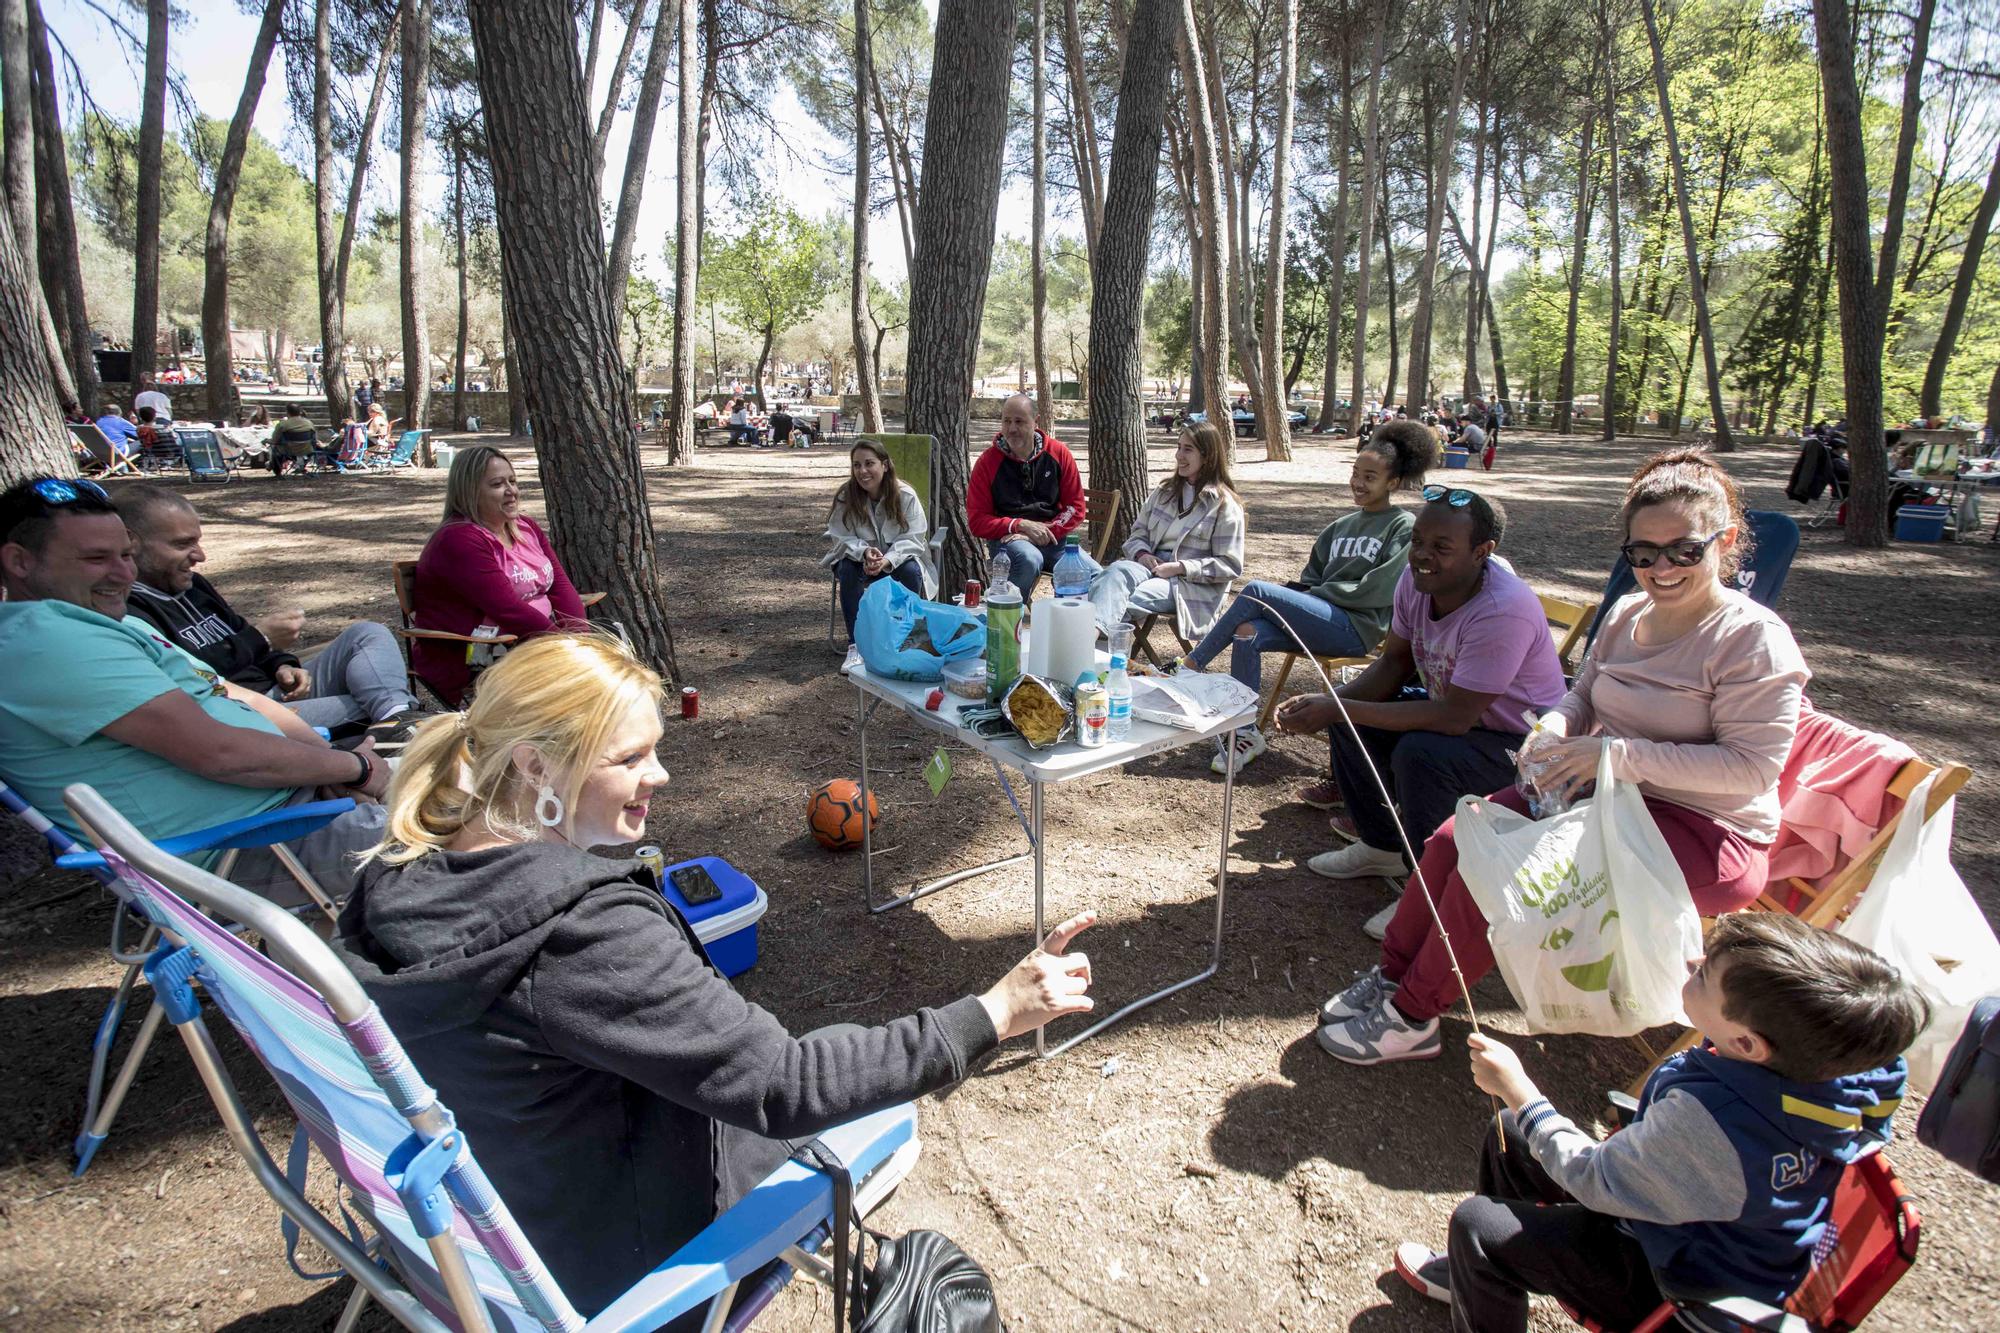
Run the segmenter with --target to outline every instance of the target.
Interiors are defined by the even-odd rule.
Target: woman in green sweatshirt
[[[1412,514],[1391,504],[1395,491],[1419,487],[1437,455],[1436,436],[1421,423],[1398,421],[1379,429],[1358,452],[1349,484],[1358,509],[1330,523],[1318,537],[1307,565],[1297,580],[1283,584],[1255,581],[1245,586],[1184,662],[1198,671],[1228,646],[1233,678],[1261,692],[1261,655],[1268,651],[1297,651],[1297,643],[1264,605],[1274,608],[1317,656],[1365,656],[1380,643],[1389,622],[1394,587],[1406,562],[1414,522]],[[1236,732],[1236,764],[1239,769],[1263,753],[1268,743],[1255,726]],[[1228,756],[1219,752],[1212,767],[1226,772]]]

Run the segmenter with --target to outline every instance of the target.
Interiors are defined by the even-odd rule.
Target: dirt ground
[[[944,1229],[992,1271],[1014,1329],[1445,1329],[1445,1315],[1386,1274],[1391,1248],[1404,1238],[1439,1244],[1491,1111],[1462,1071],[1463,1014],[1446,1019],[1446,1060],[1367,1071],[1333,1063],[1310,1040],[1315,1007],[1375,956],[1359,925],[1386,901],[1387,885],[1329,885],[1302,868],[1331,835],[1291,793],[1326,762],[1321,743],[1287,738],[1243,775],[1236,801],[1221,974],[1048,1063],[1019,1041],[921,1111],[925,1155],[877,1224]],[[700,720],[669,723],[663,751],[678,798],[657,803],[651,833],[670,855],[725,854],[770,892],[760,964],[739,984],[793,1028],[880,1020],[986,986],[1026,948],[1032,898],[1026,867],[979,878],[879,918],[862,910],[858,856],[824,853],[804,833],[803,796],[815,783],[856,772],[856,699],[829,647],[820,526],[846,462],[840,454],[713,450],[679,471],[650,449],[646,462],[683,672],[703,693]],[[0,1328],[291,1329],[330,1327],[349,1285],[302,1283],[284,1266],[275,1212],[234,1155],[183,1054],[168,1038],[140,1075],[123,1118],[85,1179],[68,1176],[91,1031],[117,975],[101,949],[109,907],[96,889],[49,870],[0,825],[0,1008]],[[1994,671],[2000,547],[1977,541],[1859,553],[1832,532],[1807,532],[1780,606],[1807,652],[1817,704],[1978,772],[1958,806],[1956,862],[1991,918],[2000,917],[2000,675]],[[1192,748],[1050,790],[1051,919],[1093,905],[1104,918],[1087,936],[1101,1006],[1112,1006],[1198,968],[1210,927],[1221,783]],[[387,562],[417,552],[441,504],[442,473],[275,482],[261,476],[199,491],[212,577],[243,610],[303,603],[311,637],[326,638],[352,617],[393,618]],[[1594,604],[1613,553],[1615,495],[1646,445],[1509,436],[1499,472],[1467,476],[1510,509],[1504,552],[1539,589]],[[1883,1329],[2000,1328],[2000,1194],[1914,1144],[1916,1098],[1899,1116],[1894,1159],[1925,1213],[1921,1261],[1876,1316]],[[958,777],[933,801],[918,772],[933,743],[890,720],[874,753],[885,811],[877,873],[897,887],[1015,849],[1021,836],[991,774],[958,753]],[[1288,578],[1346,498],[1347,444],[1306,440],[1291,464],[1267,464],[1249,443],[1237,472],[1249,508],[1251,572]],[[1643,1063],[1622,1041],[1521,1037],[1525,1061],[1558,1105],[1586,1118]],[[281,1152],[291,1119],[225,1023],[214,1024],[269,1144]],[[1781,493],[1791,455],[1763,448],[1731,460],[1755,507],[1793,510]],[[829,1302],[801,1281],[763,1322],[776,1330],[821,1328]],[[1486,1021],[1519,1035],[1520,1016],[1496,976],[1476,991]],[[531,455],[522,451],[530,507],[540,508]],[[1154,473],[1169,466],[1169,440],[1154,436]],[[1537,1328],[1564,1326],[1553,1306],[1537,1308]]]

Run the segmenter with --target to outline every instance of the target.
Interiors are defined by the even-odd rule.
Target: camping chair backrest
[[[342,466],[354,466],[364,462],[367,447],[367,437],[365,429],[358,423],[349,423],[341,429],[340,446],[336,455],[336,462]]]
[[[1593,615],[1593,608],[1544,594],[1539,599],[1551,632],[1552,643],[1565,672],[1571,669],[1571,656]]]
[[[1797,522],[1788,515],[1772,511],[1746,511],[1745,519],[1755,543],[1753,551],[1732,585],[1766,608],[1774,609],[1799,546],[1800,532]],[[1586,654],[1610,608],[1621,598],[1637,590],[1637,579],[1622,553],[1614,563],[1585,644]]]
[[[424,432],[418,428],[402,431],[399,437],[398,442],[388,461],[390,466],[402,466],[410,463],[423,438]]]
[[[199,481],[228,481],[231,477],[226,457],[216,432],[212,429],[176,428],[174,432],[181,446],[183,457],[193,477]]]
[[[1853,1328],[1859,1325],[1916,1260],[1921,1220],[1914,1203],[1885,1157],[1878,1151],[1848,1166],[1836,1188],[1826,1234],[1816,1248],[1813,1267],[1786,1307],[1818,1328]]]
[[[92,463],[105,469],[109,475],[132,469],[130,458],[116,450],[109,439],[95,422],[87,423],[69,423],[69,429],[74,439],[84,446]]]
[[[899,479],[912,487],[916,493],[933,528],[942,526],[941,518],[933,509],[932,496],[938,492],[935,483],[936,462],[933,436],[926,434],[903,434],[866,433],[855,436],[855,442],[866,440],[879,445],[889,456]]]
[[[382,1240],[386,1256],[424,1306],[448,1324],[462,1326],[436,1255],[456,1273],[459,1255],[488,1319],[505,1330],[579,1330],[584,1322],[568,1302],[455,1130],[455,1123],[410,1061],[377,1009],[326,943],[279,908],[153,847],[88,786],[77,784],[65,796],[164,941],[146,970],[176,1024],[176,981],[198,980],[278,1084],[306,1135],[340,1177],[352,1199]],[[440,1231],[435,1252],[414,1223],[395,1180],[423,1172],[411,1155],[450,1146],[455,1139],[460,1150],[441,1178],[448,1229]],[[203,1068],[204,1080],[226,1123],[236,1125],[243,1112],[232,1085]],[[381,1279],[353,1242],[343,1247],[330,1220],[320,1215],[335,1241],[328,1247],[360,1280]],[[303,1201],[296,1188],[259,1172],[260,1181],[289,1214]],[[245,943],[201,909],[241,922],[263,937],[266,954]],[[407,1294],[369,1287],[392,1307],[410,1305]],[[297,1217],[324,1243],[329,1233]],[[203,1064],[196,1038],[189,1036],[190,1052]]]
[[[1112,489],[1087,489],[1086,494],[1086,517],[1095,540],[1092,556],[1101,565],[1108,547],[1123,497],[1122,492]]]
[[[53,858],[81,850],[72,838],[31,803],[4,782],[0,780],[0,806],[14,815],[43,838]],[[98,877],[103,879],[108,877],[100,873]]]

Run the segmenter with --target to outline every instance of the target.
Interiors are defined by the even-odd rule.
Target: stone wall
[[[177,385],[161,386],[173,405],[174,419],[188,422],[208,420],[207,389],[205,385]],[[96,416],[104,401],[118,404],[128,418],[137,418],[133,407],[134,385],[124,382],[105,381],[102,385],[102,399],[100,403],[86,405]],[[241,395],[233,388],[230,397],[231,406],[230,417],[232,421]]]

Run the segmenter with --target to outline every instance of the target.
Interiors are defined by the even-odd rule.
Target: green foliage
[[[702,276],[736,323],[770,341],[803,318],[822,302],[842,272],[831,223],[809,220],[782,203],[767,197],[757,202],[735,236],[708,242]]]

